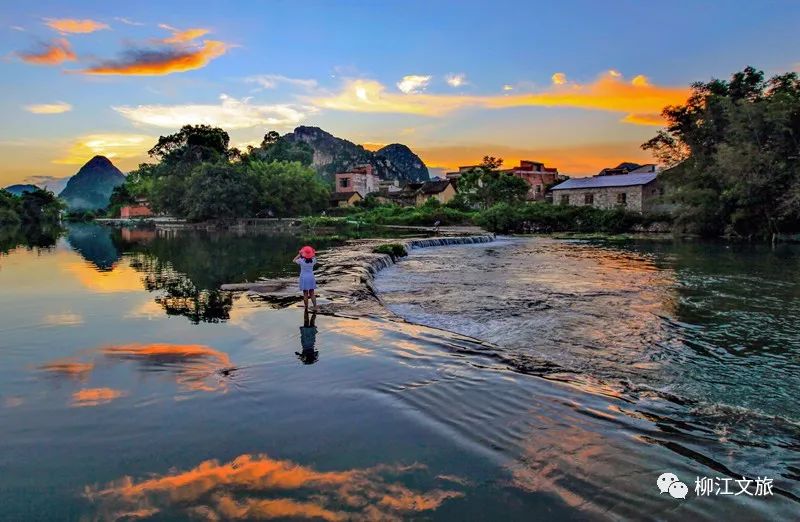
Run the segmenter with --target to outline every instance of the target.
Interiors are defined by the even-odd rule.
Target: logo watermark
[[[744,477],[740,479],[733,479],[729,477],[705,477],[696,476],[694,484],[694,492],[696,496],[738,496],[743,495],[760,497],[773,496],[773,479],[766,477],[758,477],[751,479]],[[686,499],[690,488],[673,473],[667,472],[660,475],[656,481],[660,494],[667,493],[672,497],[678,499]]]

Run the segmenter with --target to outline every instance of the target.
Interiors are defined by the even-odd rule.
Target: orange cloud
[[[84,19],[80,20],[76,19],[46,19],[46,25],[55,30],[63,34],[83,34],[111,28],[107,24],[88,19]]]
[[[40,65],[57,65],[67,61],[72,61],[76,60],[76,56],[67,40],[61,38],[51,40],[50,44],[45,44],[43,48],[37,52],[23,53],[18,53],[18,55],[24,62]]]
[[[660,113],[652,113],[648,114],[628,114],[620,121],[641,125],[663,126],[665,122]]]
[[[184,46],[172,46],[162,49],[146,49],[130,50],[117,60],[109,60],[83,70],[85,74],[100,75],[135,75],[156,76],[188,71],[205,67],[210,61],[223,55],[229,48],[224,42],[213,40],[204,40],[201,46],[188,47]]]
[[[170,44],[186,43],[201,37],[209,33],[209,29],[197,28],[192,28],[184,30],[179,30],[171,28],[167,26],[162,25],[159,27],[171,29],[174,35],[161,41],[165,43]]]
[[[108,403],[124,395],[121,391],[105,387],[103,388],[90,388],[79,390],[72,395],[72,407],[84,407],[95,406]]]
[[[414,491],[400,483],[387,482],[384,476],[419,470],[420,466],[405,467],[381,465],[371,468],[323,472],[285,460],[275,460],[266,455],[244,454],[225,464],[210,459],[187,471],[170,473],[136,482],[132,477],[126,477],[105,486],[88,486],[85,495],[99,507],[103,518],[117,519],[145,513],[152,516],[166,509],[185,509],[186,513],[213,520],[268,518],[317,518],[330,521],[349,520],[378,520],[395,519],[418,512],[435,510],[447,500],[463,496],[462,492],[439,490],[424,492]],[[274,497],[281,492],[291,492],[294,498]]]
[[[227,382],[216,377],[218,371],[233,368],[228,354],[203,345],[186,345],[163,343],[153,344],[132,344],[106,347],[100,351],[108,357],[137,360],[148,367],[163,367],[173,373],[178,384],[185,389],[195,391],[205,391],[210,392],[224,390]]]
[[[414,92],[400,94],[388,91],[385,86],[376,81],[360,79],[348,81],[338,94],[314,99],[313,103],[322,108],[359,112],[388,113],[404,113],[431,116],[441,116],[460,109],[471,108],[498,109],[516,107],[563,107],[616,112],[630,115],[637,114],[658,114],[665,106],[684,103],[690,91],[683,87],[668,87],[652,85],[645,76],[638,75],[629,83],[617,71],[608,71],[592,83],[584,84],[569,82],[563,73],[553,74],[553,83],[548,89],[538,92],[485,96],[468,96]],[[622,121],[641,123],[638,118],[629,118]]]

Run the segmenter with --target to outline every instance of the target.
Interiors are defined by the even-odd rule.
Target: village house
[[[141,218],[152,217],[153,213],[149,205],[149,202],[145,199],[140,198],[133,204],[121,207],[120,212],[120,217],[124,219]]]
[[[578,206],[591,206],[602,209],[625,208],[632,211],[641,212],[654,211],[659,204],[659,196],[664,194],[656,173],[639,173],[633,174],[600,175],[586,178],[572,178],[551,188],[554,204]]]
[[[399,191],[394,191],[382,190],[374,195],[378,201],[383,204],[391,203],[403,206],[421,206],[429,200],[434,199],[438,201],[442,204],[446,204],[454,198],[457,193],[454,183],[450,180],[435,179],[423,182],[409,182]]]
[[[548,187],[556,183],[561,180],[558,169],[554,167],[546,167],[543,163],[529,160],[521,160],[519,166],[508,169],[501,170],[500,172],[510,174],[525,180],[530,186],[530,188],[527,199],[532,200],[543,200]]]
[[[339,191],[331,193],[330,198],[330,207],[352,207],[356,203],[364,199],[359,192],[354,191],[346,192],[337,192]]]
[[[379,190],[380,179],[375,175],[372,165],[367,164],[354,167],[347,171],[335,174],[335,192],[340,193],[345,193],[358,192],[362,197]]]
[[[526,199],[533,200],[541,200],[545,199],[548,187],[564,179],[559,173],[557,168],[553,167],[546,167],[543,163],[529,160],[521,160],[520,165],[512,168],[500,170],[499,172],[512,175],[523,179],[530,185],[530,189]],[[480,165],[470,165],[468,166],[460,166],[458,171],[449,172],[444,175],[455,184],[466,173],[476,168],[480,168]]]

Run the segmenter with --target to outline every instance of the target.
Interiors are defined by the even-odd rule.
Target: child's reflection
[[[303,364],[314,364],[318,359],[319,353],[315,348],[317,329],[315,325],[316,316],[315,312],[309,315],[308,308],[304,312],[304,324],[300,327],[302,352],[294,352]]]

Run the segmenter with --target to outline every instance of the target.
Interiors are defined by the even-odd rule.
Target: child
[[[303,294],[305,308],[308,309],[308,304],[310,298],[315,311],[319,310],[317,304],[315,292],[316,286],[316,282],[313,269],[316,263],[315,254],[315,250],[310,246],[305,246],[300,249],[298,255],[294,258],[293,262],[297,263],[300,267],[299,287]]]

